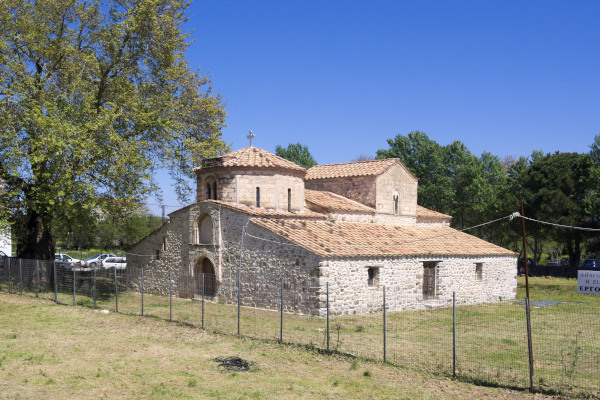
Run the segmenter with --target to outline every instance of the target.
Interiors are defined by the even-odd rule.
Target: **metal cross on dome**
[[[248,135],[247,136],[248,140],[249,138],[250,143],[250,147],[252,147],[252,140],[255,136],[251,130],[250,130]]]

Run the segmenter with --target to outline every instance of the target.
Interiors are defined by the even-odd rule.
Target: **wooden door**
[[[423,300],[434,299],[436,296],[436,265],[425,265],[423,273]]]

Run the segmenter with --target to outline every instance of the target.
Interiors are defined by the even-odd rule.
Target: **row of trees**
[[[80,205],[74,206],[67,220],[55,221],[51,230],[57,247],[64,249],[83,249],[96,248],[106,250],[118,248],[124,249],[136,243],[161,224],[161,218],[152,215],[146,207],[138,206],[127,206],[111,204],[102,204],[89,209]]]
[[[416,131],[405,135],[398,135],[388,141],[389,148],[377,151],[377,158],[399,158],[419,179],[418,197],[420,205],[453,216],[452,226],[459,230],[507,216],[519,209],[520,201],[524,202],[525,215],[531,218],[563,225],[587,228],[599,228],[600,194],[600,134],[595,139],[588,154],[566,153],[545,154],[540,150],[533,151],[530,157],[507,157],[502,159],[488,152],[478,156],[471,153],[464,144],[459,141],[443,146],[432,140],[423,132]],[[528,242],[537,261],[543,252],[558,248],[558,254],[568,254],[574,267],[578,265],[583,250],[592,255],[599,253],[600,234],[536,223],[527,223]],[[516,251],[520,251],[520,226],[513,221],[505,219],[500,222],[479,227],[469,232],[484,239]]]

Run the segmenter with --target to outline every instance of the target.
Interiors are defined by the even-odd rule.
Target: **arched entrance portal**
[[[213,297],[216,292],[216,277],[214,268],[212,262],[208,258],[204,258],[196,264],[194,273],[196,281],[197,294],[201,296],[202,294],[203,274],[204,276],[204,296],[209,297]]]

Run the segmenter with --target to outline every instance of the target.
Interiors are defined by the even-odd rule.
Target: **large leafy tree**
[[[590,217],[591,224],[597,228],[600,226],[600,135],[596,135],[593,143],[590,147],[589,155],[592,161],[591,176],[591,182],[592,182],[586,202],[586,210]],[[600,235],[597,234],[592,236],[587,249],[593,254],[600,255]]]
[[[307,169],[317,164],[316,160],[313,157],[308,149],[308,147],[300,144],[299,142],[295,144],[290,144],[285,148],[279,145],[276,146],[275,151],[276,155],[285,159],[293,162]]]
[[[526,189],[525,194],[526,206],[525,211],[526,215],[540,220],[549,221],[559,224],[569,226],[593,227],[593,216],[589,214],[586,203],[592,191],[596,190],[592,172],[593,164],[591,157],[587,154],[567,153],[555,153],[557,154],[543,156],[533,162],[523,175],[523,185]],[[578,265],[582,250],[582,245],[590,235],[580,230],[556,227],[547,228],[543,227],[543,232],[557,241],[564,244],[569,254],[573,271]]]
[[[51,258],[54,251],[51,229],[54,222],[72,215],[75,203],[92,207],[98,202],[116,198],[134,202],[143,198],[156,187],[153,177],[158,168],[168,168],[175,179],[178,194],[183,198],[188,193],[192,167],[205,157],[213,157],[226,150],[219,130],[224,124],[225,112],[220,96],[212,93],[209,79],[192,70],[185,59],[187,36],[182,31],[188,1],[178,0],[121,0],[94,1],[72,0],[2,0],[0,4],[0,178],[4,183],[0,213],[14,224],[18,245],[17,254],[22,257]]]

